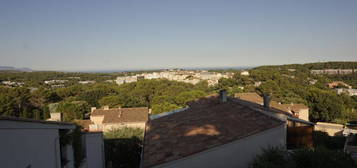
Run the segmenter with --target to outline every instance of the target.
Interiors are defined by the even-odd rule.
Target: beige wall
[[[104,115],[99,115],[97,116],[90,116],[90,120],[95,124],[98,125],[102,124],[102,123],[104,119]]]
[[[133,128],[139,128],[144,129],[146,123],[144,122],[133,122],[129,123],[115,123],[97,124],[93,124],[89,125],[89,131],[100,131],[107,132],[114,129],[118,129],[126,127]]]
[[[50,113],[50,119],[47,120],[54,121],[61,121],[62,120],[62,116],[61,118],[62,114],[60,113]]]
[[[103,125],[102,124],[98,125],[96,124],[90,124],[89,127],[89,131],[92,132],[102,131],[103,129]]]
[[[185,158],[174,161],[156,166],[153,167],[157,168],[217,168],[246,168],[255,156],[262,153],[262,148],[267,148],[271,146],[286,146],[286,124],[282,124],[282,125],[254,135],[220,146],[189,156]]]
[[[103,132],[107,132],[113,129],[119,129],[124,127],[135,128],[139,128],[144,129],[145,127],[145,122],[135,122],[131,123],[121,123],[105,124],[103,126]]]
[[[309,121],[309,109],[303,109],[299,111],[299,119],[306,120],[304,121]]]
[[[328,135],[333,136],[338,135],[342,135],[343,129],[344,131],[343,125],[339,124],[327,123],[321,122],[317,122],[315,126],[315,131],[320,131],[328,133]]]

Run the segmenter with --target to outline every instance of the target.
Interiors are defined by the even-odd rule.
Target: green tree
[[[272,147],[274,148],[265,149],[262,154],[257,156],[249,166],[251,168],[335,168],[339,167],[348,168],[352,168],[356,166],[356,165],[350,155],[343,152],[344,151],[339,151],[329,150],[325,148],[305,149],[300,149],[289,152],[282,148]]]
[[[187,102],[192,101],[194,100],[202,97],[206,95],[205,94],[203,91],[196,90],[192,90],[194,91],[186,91],[181,93],[175,97],[175,103],[180,106],[185,106]]]
[[[16,104],[15,101],[13,101],[12,97],[9,96],[5,94],[0,94],[0,115],[9,116],[19,116],[14,109],[16,108]]]
[[[269,80],[263,83],[257,88],[258,92],[260,92],[262,94],[269,94],[278,95],[280,93],[280,89],[279,85],[276,82],[272,80]]]
[[[310,109],[310,118],[314,121],[325,121],[329,122],[341,116],[343,108],[343,101],[338,97],[336,93],[329,91],[322,90],[317,88],[310,88],[308,92],[306,99],[309,105]]]
[[[98,107],[99,105],[98,101],[103,97],[107,95],[108,94],[105,90],[99,89],[93,89],[82,92],[78,97],[78,100],[85,101],[91,106],[94,107]]]
[[[66,121],[72,121],[76,119],[83,119],[84,115],[89,112],[89,108],[90,110],[88,103],[84,101],[76,101],[72,102],[63,102],[58,105],[57,111],[63,114],[63,120]]]
[[[14,88],[10,88],[0,87],[0,94],[1,92],[0,99],[0,114],[3,115],[21,117],[29,118],[33,118],[34,116],[33,112],[32,111],[35,107],[32,105],[30,100],[31,94],[29,90],[25,88],[20,87]]]
[[[112,130],[104,134],[105,140],[104,139],[105,147],[105,158],[107,165],[111,165],[113,167],[140,167],[140,158],[142,149],[143,141],[143,129],[125,128],[121,128],[123,129],[118,129]]]
[[[132,138],[136,137],[140,139],[143,139],[144,135],[144,130],[139,128],[135,128],[123,127],[124,128],[114,129],[110,130],[104,134],[105,139],[117,139]]]
[[[157,114],[165,112],[168,112],[176,109],[183,108],[179,106],[178,105],[167,102],[163,102],[165,103],[158,104],[154,104],[152,107],[152,114]]]
[[[117,95],[110,95],[112,96],[107,96],[103,97],[98,101],[100,106],[106,106],[106,105],[110,107],[119,107],[121,106],[123,101],[121,97]]]

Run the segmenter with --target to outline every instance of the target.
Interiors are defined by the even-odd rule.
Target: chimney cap
[[[227,102],[227,91],[224,89],[223,89],[219,91],[219,97],[222,103],[223,102]]]
[[[269,94],[263,94],[263,101],[264,105],[263,103],[264,107],[269,108],[270,108],[271,95]]]
[[[91,107],[91,111],[92,113],[95,109],[96,111],[96,107]]]

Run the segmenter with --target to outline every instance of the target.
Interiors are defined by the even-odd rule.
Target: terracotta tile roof
[[[115,108],[106,110],[104,109],[98,109],[94,110],[91,114],[93,116],[103,115],[104,116],[103,123],[110,123],[129,122],[146,122],[148,119],[148,115],[149,109],[146,107],[140,107],[136,108]]]
[[[291,110],[295,112],[297,112],[301,110],[308,109],[310,108],[303,104],[294,104],[290,106]]]
[[[294,115],[290,112],[298,112],[303,109],[309,109],[306,105],[302,104],[281,104],[275,101],[271,101],[270,106],[275,109],[279,110],[281,111],[275,111],[281,113],[288,115]],[[254,103],[259,104],[263,104],[263,98],[259,95],[256,93],[236,93],[235,96],[237,98]]]
[[[220,102],[218,98],[214,96],[213,97],[205,98],[189,103],[190,108],[184,111],[159,118],[148,122],[146,129],[144,141],[143,160],[143,167],[149,167],[178,159],[218,146],[246,137],[286,123],[268,116],[248,106],[241,104],[237,101],[230,100],[224,103]]]
[[[292,105],[288,104],[281,104],[275,101],[271,101],[270,105],[271,107],[272,108],[286,112],[289,112],[290,114],[290,106]]]
[[[236,98],[237,98],[251,102],[253,102],[259,104],[263,104],[263,98],[259,95],[257,93],[253,92],[254,93],[237,93],[233,96]]]

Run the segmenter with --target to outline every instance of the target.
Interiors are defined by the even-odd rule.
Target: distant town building
[[[44,81],[45,84],[50,84],[48,85],[55,84],[63,84],[69,81],[67,80],[47,80],[49,81]]]
[[[324,74],[324,70],[311,70],[311,72],[310,70],[311,74],[318,74],[316,75],[320,74]]]
[[[67,77],[70,79],[81,79],[81,77]]]
[[[338,94],[346,93],[347,94],[350,96],[357,96],[357,89],[351,89],[337,88],[336,90]]]
[[[66,86],[63,84],[60,84],[56,85],[51,85],[51,88],[64,88]]]
[[[316,84],[318,80],[314,79],[310,79],[309,82],[310,85],[312,85]]]
[[[206,80],[207,81],[209,85],[213,85],[217,84],[220,78],[230,78],[234,75],[231,73],[220,73],[204,71],[194,71],[174,70],[170,70],[166,71],[162,71],[158,72],[146,73],[138,74],[134,76],[125,76],[117,77],[116,82],[119,85],[126,83],[136,82],[140,79],[165,79],[194,84],[197,84],[198,82]]]
[[[316,75],[322,74],[335,75],[340,74],[342,75],[351,74],[355,72],[357,72],[357,69],[324,69],[320,70],[311,70],[310,72],[313,74],[318,74]]]
[[[240,74],[243,76],[249,76],[250,75],[248,71],[242,71]]]
[[[4,85],[8,86],[13,87],[23,86],[25,84],[23,82],[19,82],[9,81],[2,81],[1,83]]]
[[[296,77],[293,75],[282,74],[282,76],[293,79]]]
[[[117,77],[116,82],[119,86],[120,85],[126,83],[137,82],[137,76],[127,76],[123,77]]]
[[[257,87],[258,87],[263,83],[260,81],[256,82],[254,82],[254,86]]]
[[[141,168],[148,168],[199,167],[211,168],[222,167],[230,168],[243,167],[247,167],[254,157],[262,153],[262,149],[277,146],[286,146],[286,129],[285,120],[266,113],[262,109],[247,106],[238,101],[233,101],[222,95],[220,96],[213,96],[205,98],[189,103],[189,107],[180,111],[166,115],[150,120],[146,127],[144,142],[144,146],[141,163]]]
[[[334,81],[330,83],[327,83],[327,86],[330,88],[338,88],[340,86],[345,87],[350,89],[353,87],[349,85],[344,82],[340,81]]]
[[[80,81],[77,83],[82,84],[93,84],[97,82],[95,81]]]
[[[104,82],[113,83],[116,81],[114,80],[107,80]]]

